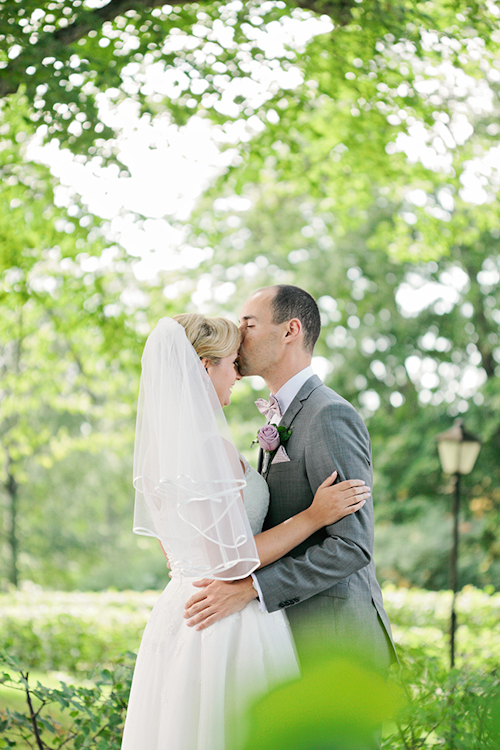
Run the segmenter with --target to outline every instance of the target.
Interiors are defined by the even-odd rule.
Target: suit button
[[[285,602],[280,602],[278,606],[280,607],[278,608],[283,608],[287,605],[286,604]]]

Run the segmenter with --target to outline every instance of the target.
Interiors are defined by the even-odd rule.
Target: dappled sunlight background
[[[406,675],[407,709],[386,730],[383,748],[453,746],[453,731],[459,731],[463,750],[492,747],[481,733],[492,711],[487,700],[498,691],[500,554],[498,531],[500,519],[500,278],[499,179],[500,11],[497,2],[405,2],[381,13],[378,1],[330,3],[302,0],[299,7],[282,0],[159,5],[144,0],[122,14],[105,0],[63,0],[39,5],[5,1],[0,20],[0,375],[0,612],[0,646],[25,664],[6,663],[6,685],[21,667],[53,681],[66,674],[81,687],[97,664],[105,670],[91,698],[110,749],[117,745],[127,686],[123,654],[136,650],[151,604],[170,578],[157,543],[132,535],[132,459],[140,359],[145,339],[159,318],[190,310],[237,319],[243,303],[256,288],[278,282],[304,286],[318,300],[323,326],[312,365],[321,378],[353,404],[368,424],[373,448],[376,564]],[[483,444],[473,472],[461,481],[457,670],[448,671],[449,564],[452,480],[441,472],[434,439],[459,416]],[[260,377],[238,382],[227,414],[237,446],[255,466],[257,457],[252,441],[262,422],[252,402],[267,393]],[[85,696],[73,694],[76,712],[84,727]],[[69,698],[65,687],[55,700],[62,713]],[[18,700],[0,684],[0,700]]]

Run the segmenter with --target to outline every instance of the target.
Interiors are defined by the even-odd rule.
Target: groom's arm
[[[301,557],[286,556],[256,573],[268,612],[293,605],[325,590],[364,567],[371,561],[373,546],[373,505],[370,497],[364,507],[327,528],[327,537],[322,543],[311,546]],[[324,406],[309,424],[305,450],[305,470],[313,495],[325,476],[335,468],[339,473],[339,481],[349,478],[363,479],[368,486],[372,487],[371,453],[369,435],[363,422],[353,407],[344,402],[340,404],[332,402]]]

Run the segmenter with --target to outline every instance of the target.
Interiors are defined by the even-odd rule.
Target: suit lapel
[[[306,381],[294,398],[280,421],[280,425],[290,428],[295,418],[302,408],[305,401],[307,400],[311,393],[323,384],[319,377],[315,375]],[[271,462],[269,460],[269,453],[266,453],[261,460],[261,454],[259,454],[259,471],[266,479],[270,468]]]
[[[309,397],[311,393],[323,384],[318,376],[314,375],[306,381],[294,398],[279,423],[289,429],[293,421],[302,408],[304,403]]]

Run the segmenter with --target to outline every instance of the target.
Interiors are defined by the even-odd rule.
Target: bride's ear
[[[200,360],[208,374],[209,372],[209,367],[211,364],[210,360],[206,357],[201,357]]]

